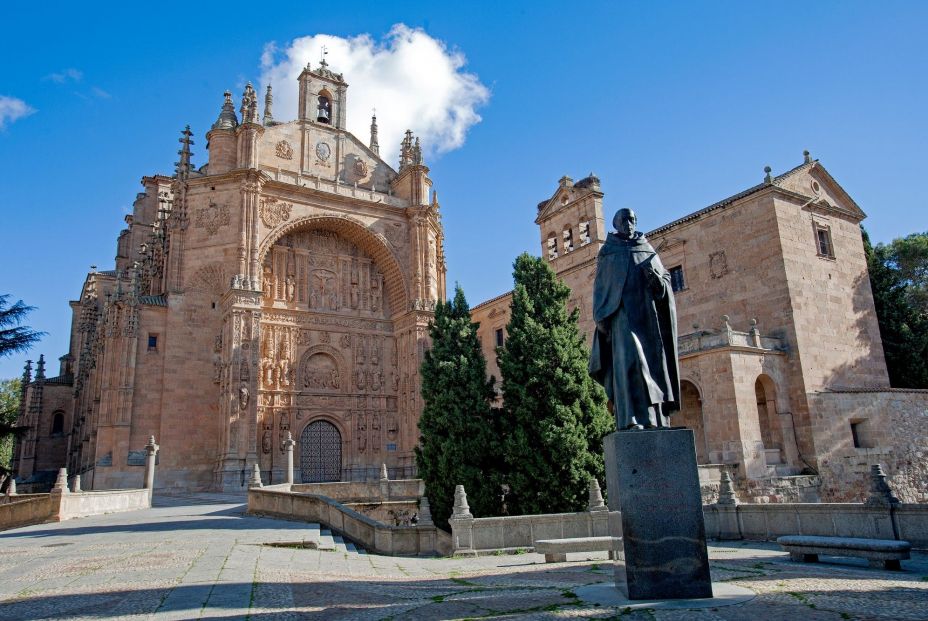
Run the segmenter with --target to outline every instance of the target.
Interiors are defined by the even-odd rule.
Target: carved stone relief
[[[272,228],[277,226],[283,222],[289,220],[293,205],[271,198],[261,200],[260,215],[262,221],[267,227]]]
[[[726,275],[729,271],[726,255],[724,250],[711,253],[709,258],[710,274],[713,279],[719,279]]]
[[[195,222],[194,226],[197,228],[205,228],[208,235],[215,235],[221,227],[229,224],[231,220],[230,209],[225,205],[219,205],[211,201],[208,207],[195,210]]]
[[[276,143],[275,152],[277,157],[283,159],[287,160],[291,160],[293,156],[293,150],[291,144],[286,140],[281,140]]]
[[[338,363],[332,355],[322,352],[318,352],[305,357],[300,370],[301,384],[299,388],[314,391],[339,391],[341,387],[341,379]]]

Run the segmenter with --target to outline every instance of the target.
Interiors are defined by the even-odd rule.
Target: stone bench
[[[566,553],[575,553],[608,551],[610,560],[614,558],[615,550],[622,545],[620,537],[602,536],[598,537],[589,537],[562,539],[539,540],[534,543],[535,553],[545,554],[545,563],[560,562],[566,562]]]
[[[900,560],[910,559],[911,544],[906,541],[873,539],[793,535],[779,537],[777,541],[794,561],[817,562],[819,554],[864,558],[868,560],[871,567],[901,570]]]

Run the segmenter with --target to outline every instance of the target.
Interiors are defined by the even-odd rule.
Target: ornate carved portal
[[[292,421],[317,419],[303,430],[300,451],[304,482],[346,479],[363,479],[377,473],[382,462],[391,460],[384,453],[398,451],[401,441],[398,422],[404,409],[399,399],[400,375],[397,341],[381,269],[369,255],[339,234],[325,230],[301,230],[281,237],[269,251],[263,265],[259,379],[259,420],[265,429],[278,428],[278,434],[267,433],[269,446],[261,455],[262,468],[275,469],[283,466],[276,455],[282,428]],[[342,421],[345,437],[330,423],[317,420],[321,416]]]
[[[300,449],[301,481],[305,483],[339,481],[342,477],[342,444],[341,435],[336,427],[328,421],[320,420],[308,424],[301,435]]]

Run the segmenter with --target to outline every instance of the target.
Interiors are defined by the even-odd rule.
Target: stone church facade
[[[830,174],[806,153],[802,164],[776,177],[768,171],[760,184],[646,233],[673,278],[678,316],[682,409],[670,422],[694,429],[698,462],[709,480],[723,468],[732,469],[744,495],[762,501],[861,500],[867,491],[869,464],[880,463],[886,468],[898,494],[909,502],[928,502],[928,469],[922,456],[928,441],[928,392],[890,389],[859,225],[866,215]],[[596,256],[609,230],[614,209],[605,214],[599,179],[592,175],[578,181],[563,177],[553,195],[538,205],[535,222],[539,227],[542,256],[572,291],[569,306],[579,309],[579,326],[589,341],[594,329],[591,305]],[[494,349],[504,343],[511,301],[508,293],[473,307],[472,311],[490,373],[500,378]],[[649,222],[647,210],[638,212],[639,223]]]
[[[323,63],[300,74],[297,120],[282,123],[274,120],[270,87],[259,118],[258,95],[249,83],[237,114],[229,92],[207,137],[208,164],[194,169],[189,128],[182,133],[175,175],[147,177],[117,242],[115,270],[89,272],[73,309],[71,344],[56,377],[47,377],[44,360],[26,368],[21,423],[31,428],[16,447],[14,468],[22,482],[40,484],[61,466],[82,477],[84,488],[102,489],[141,485],[144,445],[153,434],[160,445],[158,487],[192,490],[241,490],[254,463],[259,463],[265,483],[283,481],[287,433],[298,441],[297,479],[304,481],[364,479],[376,475],[384,462],[394,476],[412,476],[421,402],[418,373],[436,300],[444,299],[446,291],[442,220],[418,141],[407,131],[396,170],[380,156],[375,116],[367,142],[346,131],[348,83]]]

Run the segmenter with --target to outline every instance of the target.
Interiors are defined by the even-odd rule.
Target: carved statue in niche
[[[379,368],[374,368],[371,373],[370,387],[372,391],[379,391],[382,385],[382,374]]]
[[[276,370],[274,362],[274,355],[275,351],[274,340],[274,329],[270,326],[266,326],[264,330],[264,336],[262,340],[262,344],[260,368],[261,377],[265,387],[269,389],[274,388],[274,383]]]
[[[382,301],[382,275],[377,271],[371,281],[371,310],[375,312],[380,312]]]
[[[399,390],[399,375],[395,369],[391,371],[391,388],[394,393]]]
[[[338,366],[334,358],[327,354],[323,353],[316,353],[311,356],[304,362],[302,372],[302,385],[303,389],[332,391],[340,389],[340,379]]]
[[[215,338],[214,346],[213,359],[214,373],[213,382],[217,384],[221,383],[222,365],[221,355],[222,347],[222,337],[221,333]]]
[[[382,444],[381,433],[381,423],[380,414],[374,413],[371,417],[371,427],[372,431],[371,433],[372,437],[371,441],[372,447],[372,451],[376,453],[379,452],[380,446]]]
[[[263,273],[263,292],[264,298],[268,301],[272,301],[274,296],[274,285],[275,287],[273,272],[270,266],[264,266]]]
[[[264,454],[270,454],[272,450],[272,441],[271,432],[270,428],[266,427],[262,437],[262,450]]]
[[[325,344],[331,343],[330,342],[330,333],[325,331],[323,331],[319,333],[319,342]]]
[[[290,378],[291,372],[290,363],[291,355],[289,330],[285,329],[279,336],[279,340],[277,362],[277,376],[278,384],[282,387],[286,387],[290,385]]]
[[[293,302],[295,297],[295,279],[292,275],[288,275],[286,279],[286,300],[289,302]]]
[[[367,447],[367,433],[366,418],[363,413],[359,413],[357,425],[357,445],[359,453],[364,453]]]
[[[366,386],[366,382],[365,373],[362,368],[355,368],[355,383],[358,390],[364,390]]]
[[[351,338],[350,334],[342,334],[340,338],[340,345],[342,349],[348,349],[351,345]]]
[[[249,391],[246,385],[242,384],[239,389],[239,405],[241,410],[246,410],[249,400]]]
[[[287,434],[290,429],[289,416],[286,412],[282,412],[281,414],[279,426],[279,444],[278,442],[279,449],[282,454],[286,452],[285,442]]]
[[[387,419],[387,439],[391,441],[396,440],[396,436],[399,432],[399,428],[396,423],[396,417],[392,413]]]
[[[381,338],[375,336],[372,337],[371,354],[371,364],[377,366],[381,365],[382,353],[383,341]]]
[[[350,291],[350,302],[351,308],[356,309],[359,307],[360,297],[359,278],[357,265],[355,261],[352,261]]]

